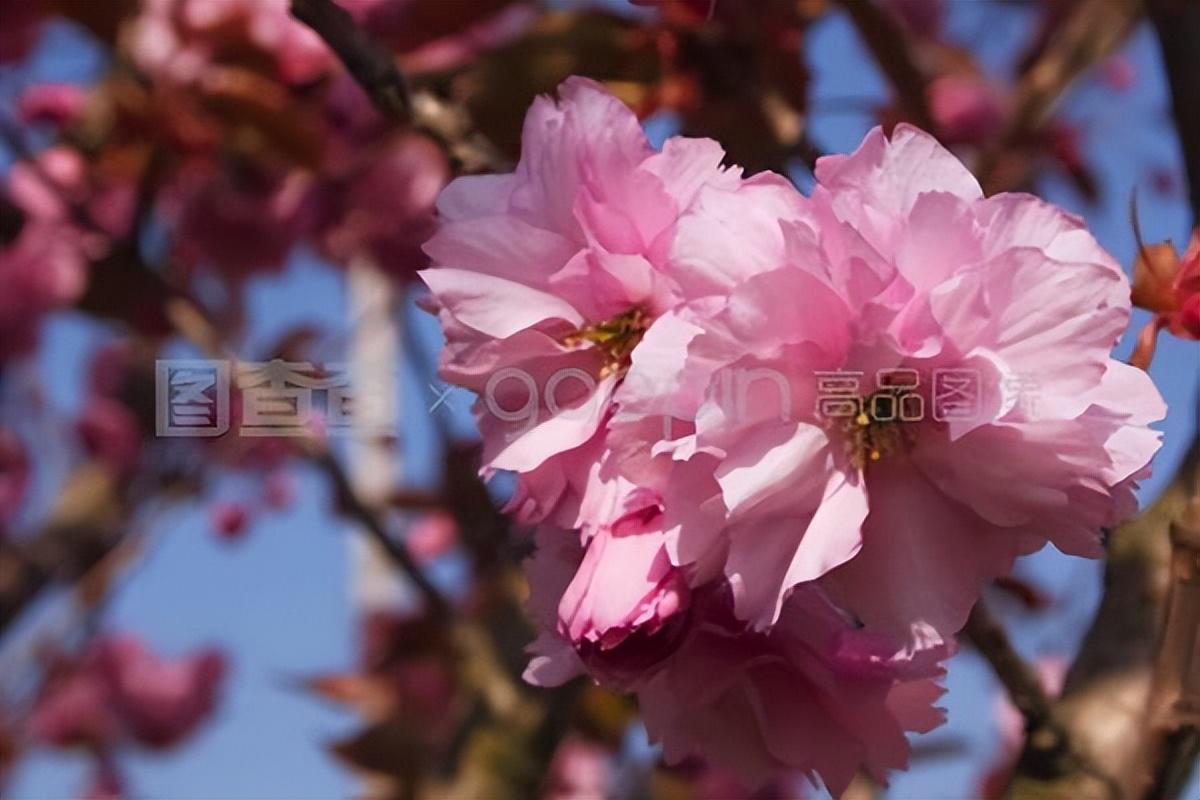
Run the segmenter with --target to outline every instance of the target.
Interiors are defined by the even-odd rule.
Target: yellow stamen
[[[876,405],[874,401],[877,395],[885,394],[894,398],[899,404],[899,393],[892,389],[884,389],[861,400],[862,410],[852,418],[844,419],[842,425],[845,438],[845,447],[852,464],[859,469],[865,468],[868,464],[881,461],[884,457],[906,445],[912,432],[903,420],[894,418],[879,418],[875,416]]]
[[[648,325],[644,312],[640,309],[634,308],[608,320],[586,326],[562,338],[562,344],[571,347],[578,347],[588,345],[600,351],[604,361],[600,374],[602,378],[615,374],[623,374],[629,367],[633,350],[640,342]]]

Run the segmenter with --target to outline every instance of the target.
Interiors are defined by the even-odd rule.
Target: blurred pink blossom
[[[256,272],[282,270],[296,242],[312,225],[312,177],[299,171],[277,173],[264,165],[247,164],[213,174],[206,172],[185,178],[179,185],[176,201],[178,218],[175,245],[177,257],[188,267],[210,266],[232,281],[244,279]]]
[[[218,650],[208,649],[178,660],[159,659],[135,638],[125,635],[106,635],[91,642],[75,663],[60,667],[60,673],[46,685],[30,717],[31,734],[41,742],[57,747],[84,746],[101,751],[128,740],[153,749],[169,748],[189,736],[213,711],[226,668],[225,658]]]
[[[409,278],[428,261],[420,248],[435,230],[433,213],[437,197],[449,178],[449,166],[440,147],[423,135],[409,134],[375,144],[348,169],[344,181],[324,187],[323,199],[326,219],[318,237],[321,248],[334,262],[346,265],[361,257],[369,257],[378,266],[399,279]]]
[[[89,456],[103,464],[117,476],[126,477],[136,468],[140,458],[141,436],[136,415],[125,405],[112,397],[95,394],[85,401],[81,414],[76,423],[77,431]]]
[[[959,75],[947,75],[932,80],[927,89],[930,111],[936,124],[940,138],[948,145],[963,144],[979,145],[995,136],[1000,130],[1006,117],[1001,94],[996,86],[982,77]]]
[[[25,353],[35,345],[40,320],[49,312],[74,302],[83,292],[87,279],[88,259],[99,243],[72,220],[64,195],[80,190],[85,166],[76,152],[65,148],[55,148],[39,155],[36,164],[17,163],[11,167],[1,202],[3,227],[0,231],[0,360]],[[55,186],[47,186],[46,181],[53,181]]]
[[[209,513],[212,526],[214,531],[218,537],[226,541],[235,541],[241,539],[246,532],[250,519],[249,509],[243,504],[234,502],[217,502],[211,507]]]
[[[611,754],[601,746],[577,736],[569,735],[561,740],[549,765],[541,800],[602,800],[613,796],[613,774]]]
[[[407,532],[405,541],[414,558],[423,563],[431,561],[448,552],[458,544],[459,538],[458,523],[452,514],[441,510],[424,515],[412,523]]]
[[[80,118],[86,106],[87,96],[83,88],[75,84],[57,83],[44,83],[31,86],[22,92],[17,102],[17,110],[20,121],[27,124],[47,123],[59,127],[69,126]]]
[[[153,76],[180,83],[192,83],[204,78],[207,70],[239,41],[254,47],[273,58],[280,79],[289,83],[303,83],[317,78],[335,63],[333,54],[311,29],[289,15],[289,0],[145,0],[140,16],[131,25],[130,49],[137,64]]]
[[[1137,78],[1137,70],[1132,60],[1127,55],[1119,54],[1108,58],[1100,65],[1101,78],[1108,87],[1119,92],[1126,92],[1135,85]]]

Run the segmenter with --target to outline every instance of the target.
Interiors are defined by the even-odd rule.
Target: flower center
[[[561,342],[568,347],[578,347],[590,345],[602,353],[603,363],[600,374],[602,378],[615,374],[623,375],[630,365],[632,352],[640,342],[648,326],[648,321],[644,312],[638,308],[634,308],[608,320],[588,325],[564,337]]]
[[[845,446],[853,465],[860,470],[911,443],[913,432],[911,423],[920,418],[906,413],[905,402],[907,398],[903,389],[886,388],[879,390],[864,398],[860,398],[860,409],[857,415],[843,419],[843,425],[846,435]]]

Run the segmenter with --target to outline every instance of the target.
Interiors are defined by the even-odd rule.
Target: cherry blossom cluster
[[[532,106],[525,119],[520,160],[513,173],[458,178],[439,195],[439,230],[424,247],[435,267],[422,272],[447,341],[440,366],[444,379],[475,392],[486,470],[516,475],[512,514],[537,528],[537,552],[528,564],[532,611],[542,629],[526,677],[535,684],[555,685],[583,672],[607,687],[636,693],[648,730],[671,762],[698,754],[756,784],[780,772],[806,773],[839,795],[860,768],[881,779],[908,760],[905,732],[935,728],[941,667],[982,588],[1048,541],[1069,555],[1100,556],[1103,532],[1135,509],[1133,490],[1160,442],[1148,424],[1164,417],[1164,403],[1146,374],[1109,356],[1130,314],[1129,281],[1078,219],[1028,194],[985,196],[973,175],[932,137],[909,125],[870,131],[855,153],[821,158],[810,197],[776,174],[744,175],[712,140],[675,137],[653,150],[633,113],[594,82],[574,77]],[[867,384],[847,396],[850,414],[823,414],[818,375],[904,370],[923,377],[948,368],[975,375],[973,416],[903,418],[879,410],[900,398],[893,387]],[[1037,386],[1037,408],[1016,401],[1013,382]]]
[[[57,656],[51,664],[50,676],[38,695],[29,719],[29,733],[36,742],[56,748],[83,748],[97,756],[97,767],[89,797],[122,797],[122,780],[113,756],[117,748],[133,744],[151,750],[169,750],[187,739],[213,714],[227,673],[227,659],[220,649],[206,648],[179,659],[165,659],[155,654],[136,637],[126,634],[106,634],[91,641],[83,651],[73,656]]]

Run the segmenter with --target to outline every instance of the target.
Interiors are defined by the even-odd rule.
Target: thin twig
[[[1026,719],[1027,727],[1031,730],[1049,723],[1052,719],[1051,702],[1035,672],[1015,650],[1004,628],[992,615],[981,599],[973,608],[964,631],[965,636],[976,648],[989,664],[1007,692],[1010,700]]]
[[[845,9],[880,68],[889,79],[907,115],[916,125],[936,135],[935,122],[930,111],[926,92],[928,79],[917,64],[910,46],[910,37],[891,15],[871,0],[840,0],[841,6]]]
[[[339,510],[362,526],[381,547],[391,560],[406,576],[423,595],[431,613],[438,616],[446,616],[450,610],[450,606],[440,591],[427,577],[405,545],[390,534],[381,517],[364,503],[354,490],[345,471],[329,450],[321,444],[310,452],[311,461],[320,467],[332,484]]]
[[[974,171],[987,194],[1014,189],[1025,183],[1033,168],[1032,159],[1024,157],[1015,169],[1008,157],[1026,147],[1043,127],[1067,89],[1081,74],[1114,51],[1125,39],[1137,21],[1141,7],[1141,0],[1081,0],[1074,7],[1067,19],[1057,28],[1045,47],[1021,76],[1014,93],[1013,107],[1006,128],[994,145],[983,153]]]
[[[1026,719],[1026,747],[1022,757],[1025,767],[1037,772],[1052,773],[1061,770],[1074,769],[1092,776],[1107,786],[1109,797],[1121,797],[1116,781],[1075,748],[1067,729],[1055,716],[1051,699],[1046,693],[1037,675],[1014,648],[1003,626],[991,614],[981,599],[970,614],[964,633],[989,664],[1005,689],[1011,702]]]

